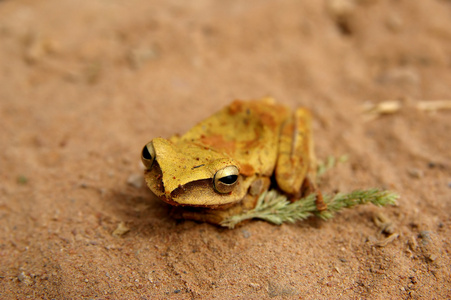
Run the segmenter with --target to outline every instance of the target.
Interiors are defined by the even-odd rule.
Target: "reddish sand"
[[[0,299],[232,299],[292,298],[297,299],[451,299],[451,110],[430,111],[418,109],[420,101],[451,100],[451,2],[443,0],[415,1],[407,0],[241,1],[120,1],[0,0]],[[236,98],[250,99],[270,95],[291,108],[306,106],[314,113],[314,134],[317,156],[323,160],[329,155],[350,157],[327,174],[320,188],[326,193],[373,187],[387,188],[401,194],[398,207],[377,208],[369,205],[342,212],[328,222],[315,219],[278,226],[255,220],[233,230],[187,221],[176,221],[168,215],[168,206],[153,197],[141,180],[142,168],[139,157],[143,145],[154,137],[181,133]],[[392,114],[376,116],[364,112],[367,106],[390,100],[398,100],[401,108]],[[372,219],[382,212],[392,222],[398,238],[383,242],[388,236]],[[118,236],[111,234],[122,223],[130,232]]]

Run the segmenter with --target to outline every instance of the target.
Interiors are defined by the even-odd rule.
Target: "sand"
[[[265,299],[451,299],[451,111],[445,107],[429,110],[419,104],[451,99],[451,2],[443,0],[415,1],[402,0],[258,1],[120,1],[2,0],[0,6],[0,299]],[[316,219],[278,226],[256,220],[232,230],[192,221],[177,221],[169,216],[169,206],[154,198],[143,182],[140,152],[144,144],[155,137],[181,133],[235,99],[254,99],[269,95],[291,108],[308,107],[314,115],[314,135],[318,159],[347,155],[348,160],[326,173],[320,188],[324,193],[347,192],[357,189],[377,187],[396,191],[400,196],[397,206],[380,208],[369,205],[343,211],[327,222]],[[392,225],[386,234],[374,219],[382,214]],[[387,101],[395,101],[388,109],[383,108]]]

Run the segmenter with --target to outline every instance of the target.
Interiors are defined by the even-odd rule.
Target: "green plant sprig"
[[[307,196],[294,202],[290,202],[286,196],[275,190],[272,190],[264,193],[260,196],[254,209],[245,212],[241,214],[232,216],[221,223],[223,227],[233,228],[239,223],[245,220],[254,219],[261,219],[279,225],[285,222],[292,223],[302,220],[315,215],[325,220],[332,218],[334,214],[344,208],[350,208],[357,205],[371,203],[377,206],[395,205],[399,195],[389,191],[384,191],[377,189],[369,189],[367,190],[358,190],[345,194],[340,193],[333,196],[323,195],[324,202],[327,204],[327,209],[323,211],[318,211],[315,204],[316,194],[314,193]]]

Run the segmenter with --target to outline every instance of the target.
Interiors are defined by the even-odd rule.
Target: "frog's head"
[[[173,205],[215,207],[236,202],[244,198],[249,186],[246,176],[240,173],[240,165],[233,159],[208,147],[190,141],[176,142],[161,138],[156,138],[144,146],[141,156],[142,161],[145,167],[145,179],[148,186],[153,193],[164,201]]]

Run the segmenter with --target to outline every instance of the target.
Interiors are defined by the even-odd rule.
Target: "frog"
[[[219,225],[228,218],[255,208],[258,198],[265,192],[271,189],[276,189],[287,196],[293,202],[310,193],[317,193],[317,208],[324,211],[324,204],[315,183],[316,173],[316,161],[312,133],[312,114],[308,109],[302,107],[292,110],[269,97],[260,99],[248,100],[236,100],[196,125],[182,135],[175,135],[167,139],[159,137],[154,138],[144,146],[141,152],[141,159],[145,168],[144,173],[145,182],[152,193],[172,207],[172,214],[175,218],[206,222]]]

